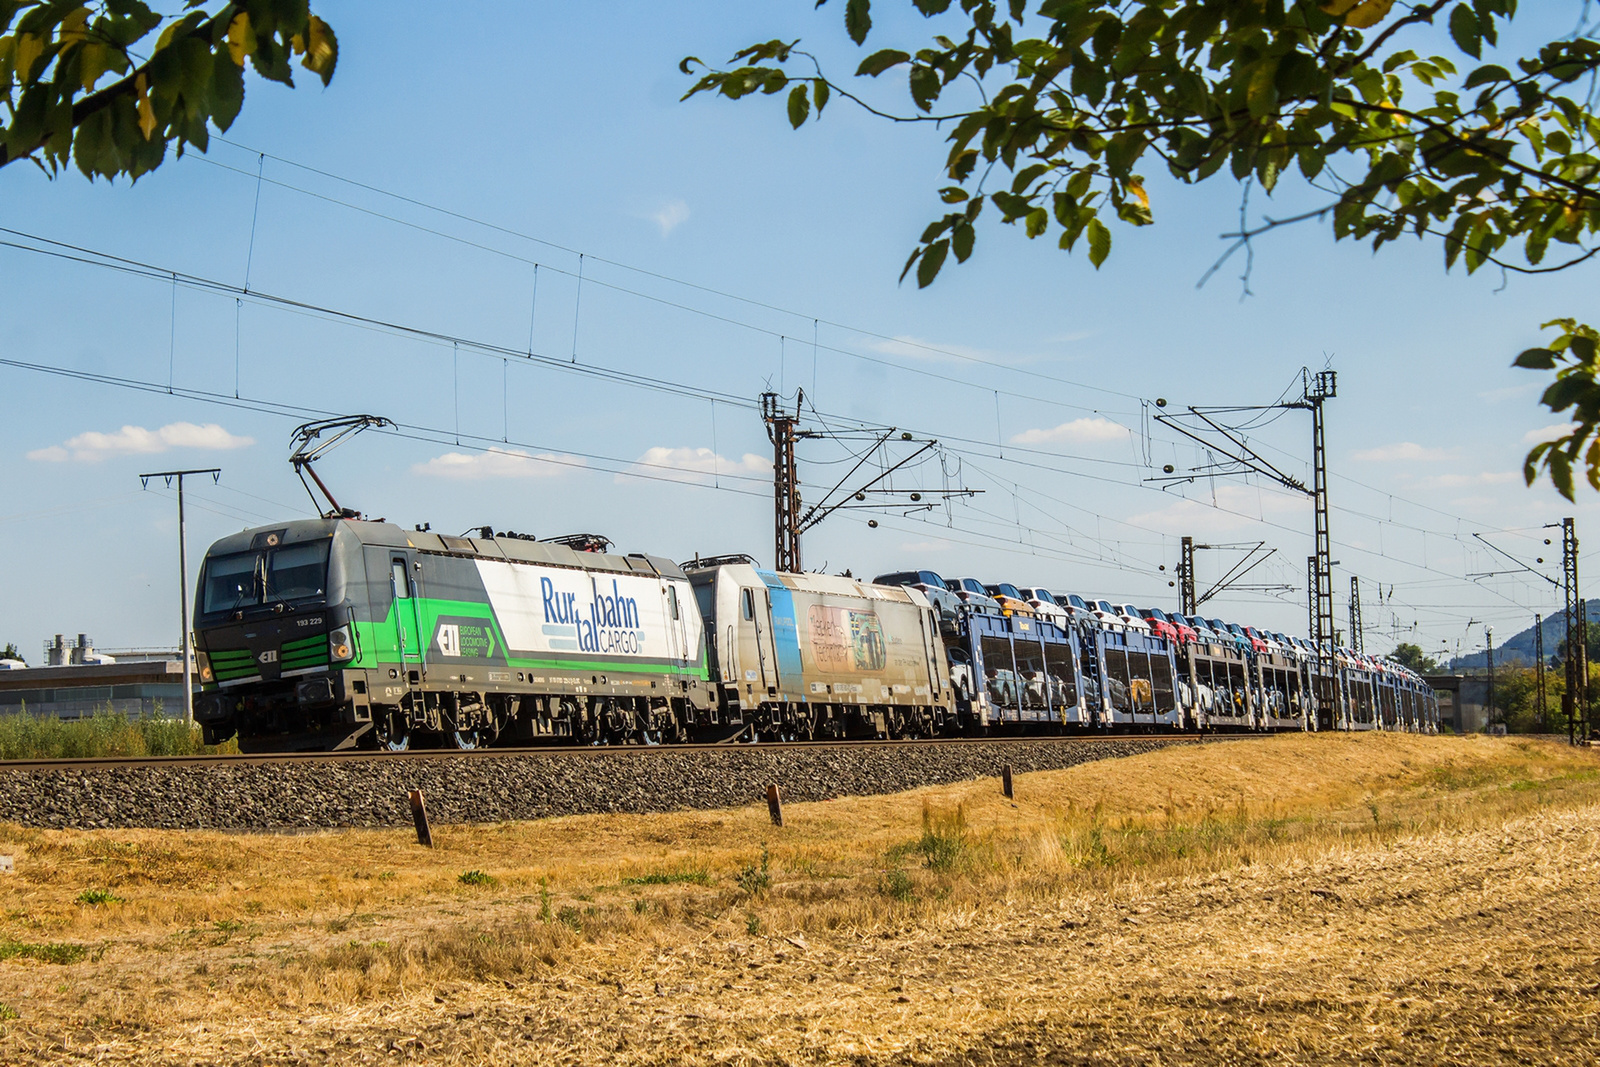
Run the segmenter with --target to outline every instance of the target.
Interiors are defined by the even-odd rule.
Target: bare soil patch
[[[0,1060],[9,1063],[1111,1063],[1591,1063],[1599,1061],[1600,758],[1553,742],[1453,738],[1293,736],[1161,752],[1018,777],[1015,804],[990,780],[887,796],[788,806],[785,828],[770,827],[763,807],[654,816],[609,815],[438,829],[432,853],[390,829],[289,837],[168,831],[43,831],[0,825],[0,852],[18,853],[18,873],[0,881]]]

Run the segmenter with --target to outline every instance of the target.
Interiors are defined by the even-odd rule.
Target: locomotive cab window
[[[204,613],[226,612],[239,607],[260,603],[257,585],[257,569],[260,559],[259,553],[249,552],[233,555],[211,557],[206,561],[204,574],[201,581]]]
[[[325,592],[330,542],[325,539],[281,547],[269,552],[267,558],[265,592],[268,600],[297,600],[323,596]]]
[[[669,585],[667,589],[670,618],[675,621],[679,620],[680,616],[679,605],[676,589]]]
[[[403,558],[395,558],[392,563],[392,581],[394,596],[398,599],[404,599],[409,597],[409,583],[406,562]]]
[[[741,605],[742,615],[745,620],[754,620],[754,606],[753,591],[748,588],[742,589]]]
[[[710,583],[694,585],[692,589],[702,618],[709,626],[713,623],[715,618],[715,591]]]
[[[325,596],[330,544],[327,539],[279,547],[265,552],[247,552],[207,558],[202,577],[201,611],[208,614]]]

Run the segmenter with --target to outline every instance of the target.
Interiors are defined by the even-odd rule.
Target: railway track
[[[821,752],[843,750],[889,751],[933,747],[988,745],[999,746],[1077,745],[1123,741],[1152,742],[1213,741],[1258,736],[1253,734],[1164,733],[1143,735],[1080,735],[1053,737],[953,738],[892,740],[860,740],[652,745],[540,746],[491,748],[466,751],[447,749],[420,749],[397,752],[363,750],[130,757],[82,757],[0,760],[0,773],[49,770],[68,771],[217,767],[377,762],[382,765],[404,766],[416,762],[444,760],[499,760],[522,757],[551,758],[562,757],[595,758],[705,753],[746,753]]]

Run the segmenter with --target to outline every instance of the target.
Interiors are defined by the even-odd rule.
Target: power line
[[[324,317],[362,327],[392,332],[439,345],[450,343],[454,349],[465,346],[508,362],[512,358],[598,379],[697,399],[718,400],[735,407],[753,409],[755,404],[738,395],[652,376],[616,370],[592,364],[574,364],[567,360],[541,355],[443,332],[411,326],[371,316],[366,316],[319,304],[247,289],[214,279],[178,272],[149,263],[117,256],[18,230],[0,227],[0,231],[53,247],[43,248],[12,241],[0,241],[0,245],[81,264],[99,267],[170,284],[181,284],[199,291],[225,294],[236,300],[248,299],[266,306],[273,306],[295,313]],[[77,374],[66,369],[12,361],[0,361],[11,365],[155,391],[182,392],[207,402],[225,404],[227,399],[220,394],[204,394],[200,391],[181,390],[128,380],[114,380],[109,376]],[[1130,483],[1045,464],[1030,463],[1007,456],[990,456],[984,451],[951,449],[952,453],[979,456],[1061,474],[1127,487]],[[268,404],[273,414],[296,413],[332,414],[288,405],[274,405],[268,401],[240,402],[237,397],[231,406],[262,410]],[[1016,451],[1053,459],[1071,459],[1131,467],[1138,464],[1029,449],[1012,445]],[[1208,502],[1188,497],[1179,497],[1223,513],[1287,530],[1292,528],[1225,507],[1214,501]],[[552,448],[548,451],[634,467],[640,464],[621,459]],[[1342,508],[1370,519],[1461,542],[1459,535],[1413,527]],[[1444,575],[1442,571],[1404,559],[1350,546],[1354,550]],[[699,476],[702,472],[690,468],[668,467],[676,472]],[[1163,533],[1117,519],[1107,520],[1158,534]],[[953,440],[970,443],[978,447],[989,447],[986,443],[956,436]],[[421,432],[440,434],[444,432],[428,427],[414,427]],[[1497,590],[1486,589],[1489,593],[1510,600]],[[829,416],[839,421],[857,422],[840,416]],[[510,444],[506,434],[501,434],[500,443]],[[1456,581],[1466,581],[1453,575],[1445,575]],[[667,481],[682,482],[676,478],[660,478]],[[476,440],[489,441],[490,437],[482,436]],[[442,444],[441,439],[423,438]],[[540,447],[518,443],[518,447]],[[1102,520],[1109,518],[1090,511]],[[557,462],[545,457],[544,462]]]
[[[1143,399],[1134,394],[1011,365],[966,353],[884,334],[791,309],[573,248],[497,223],[284,157],[262,151],[218,136],[212,140],[294,168],[517,239],[535,243],[570,255],[728,300],[862,336],[986,367],[1076,388],[1086,389],[1137,401]],[[345,202],[281,180],[265,179],[269,183],[406,226],[424,230],[450,240],[459,240],[501,255],[513,255],[377,211]],[[190,158],[250,177],[248,172],[199,154]],[[857,358],[871,359],[849,350],[826,349]],[[914,373],[928,373],[921,369],[889,364]],[[684,305],[674,304],[688,311],[699,311]],[[976,388],[990,388],[972,383],[964,383]],[[652,300],[647,294],[632,293]]]

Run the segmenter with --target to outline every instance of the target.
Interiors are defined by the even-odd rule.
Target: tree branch
[[[111,106],[120,98],[134,94],[138,77],[146,72],[158,51],[143,63],[132,68],[126,76],[105,88],[74,101],[72,108],[72,128],[76,129],[92,115]],[[204,37],[209,45],[217,29],[227,27],[236,13],[232,3],[226,5],[211,19],[199,24],[191,31],[169,41],[166,47],[171,48],[177,41]],[[48,143],[49,134],[45,134],[25,151],[12,156],[4,143],[0,143],[0,168],[19,159],[31,157]]]

